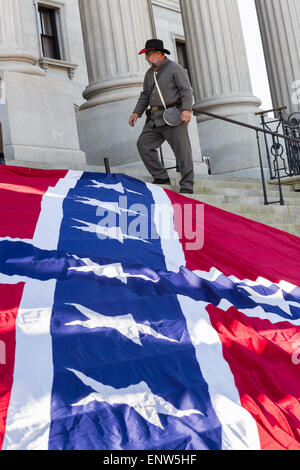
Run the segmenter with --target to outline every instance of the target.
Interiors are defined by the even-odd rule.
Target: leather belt
[[[165,108],[162,106],[151,106],[151,110],[154,112],[156,112],[160,110],[164,110]],[[172,104],[166,105],[166,108],[170,108],[172,107],[179,106],[179,103],[177,102]]]

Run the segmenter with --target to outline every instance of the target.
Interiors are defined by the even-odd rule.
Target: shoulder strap
[[[159,95],[163,105],[166,110],[166,105],[163,97],[159,86],[158,83],[155,71],[154,72],[154,79]]]
[[[160,69],[156,77],[158,79],[161,75],[167,68],[172,62],[171,60],[168,60],[166,64]],[[149,96],[151,95],[156,85],[155,80],[154,83],[152,87],[151,88]]]

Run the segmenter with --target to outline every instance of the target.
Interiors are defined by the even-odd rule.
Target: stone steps
[[[276,204],[267,206],[263,205],[254,204],[249,203],[249,200],[243,203],[239,202],[232,203],[215,201],[211,201],[208,197],[207,201],[203,201],[200,195],[191,194],[193,195],[184,195],[186,196],[204,203],[212,205],[221,209],[236,213],[243,214],[249,213],[250,214],[263,214],[286,215],[295,217],[300,219],[300,209],[299,205],[286,205],[282,206]]]
[[[299,224],[300,228],[300,210],[299,206],[265,206],[230,204],[212,204],[208,201],[207,203],[221,209],[261,223],[272,226],[277,225],[283,226],[288,225],[295,225]],[[187,196],[195,199],[192,194]],[[292,230],[296,229],[294,226]]]
[[[194,186],[195,193],[204,192],[208,190],[219,190],[219,188],[233,190],[231,189],[244,190],[248,190],[251,192],[259,191],[257,192],[263,193],[262,184],[259,180],[255,180],[249,181],[249,179],[244,181],[228,180],[217,179],[213,176],[200,179],[196,178]],[[277,185],[267,183],[266,186],[268,192],[279,193]],[[293,192],[292,186],[282,186],[283,192],[287,194]],[[175,190],[178,188],[177,178],[170,178],[172,185],[172,189]],[[151,183],[154,178],[148,177],[139,177],[144,181]]]
[[[265,214],[245,213],[241,213],[236,211],[235,214],[252,220],[258,222],[263,223],[263,224],[272,226],[277,225],[297,225],[297,221],[298,222],[300,223],[300,219],[296,220],[291,216],[280,215],[272,214]],[[233,212],[226,208],[222,210],[225,210],[229,212]]]
[[[216,207],[240,215],[246,216],[251,215],[259,217],[269,216],[286,217],[292,217],[294,221],[300,222],[300,208],[297,206],[262,206],[248,205],[244,205],[234,204],[236,205],[228,204],[219,204],[214,206]]]
[[[264,205],[264,200],[261,182],[257,180],[253,181],[241,181],[221,179],[211,176],[204,179],[195,181],[194,190],[194,194],[185,196],[216,207],[221,209],[278,229],[300,237],[300,195],[294,189],[293,185],[287,185],[282,187],[285,205],[276,204]],[[279,201],[279,194],[278,187],[273,183],[268,183],[267,188],[268,198],[269,202]],[[165,188],[178,192],[180,188],[172,178],[171,181],[172,185],[164,186]],[[146,177],[142,180],[152,181],[151,178]]]
[[[220,184],[216,185],[214,184],[210,186],[200,184],[196,182],[194,186],[194,194],[213,195],[217,195],[222,194],[225,196],[229,196],[238,197],[242,196],[250,198],[255,197],[263,197],[263,192],[261,187],[252,186],[254,187],[250,188],[248,184],[245,188],[243,186],[239,187],[235,187],[223,186]],[[279,192],[272,187],[267,189],[268,200],[272,201],[279,200]],[[287,187],[287,188],[283,187],[283,195],[289,197],[293,196],[297,197],[295,192],[291,188]],[[174,191],[178,191],[179,189],[178,185],[173,185],[165,187]]]
[[[19,160],[21,161],[11,160],[6,160],[5,163],[6,166],[14,166],[19,167],[32,168],[50,170],[54,169],[71,170],[82,171],[86,171],[88,170],[83,170],[81,166],[80,166],[76,163],[73,164],[71,163],[66,164],[65,162],[58,162],[54,161],[54,162],[31,161],[27,161]],[[102,171],[105,172],[105,170]]]
[[[275,207],[273,206],[264,206],[264,200],[262,196],[252,196],[249,202],[249,197],[245,196],[241,196],[218,194],[204,194],[199,193],[191,196],[195,199],[201,202],[217,206],[217,205],[221,204],[240,205],[248,205],[250,201],[252,206],[253,205],[261,207]],[[300,197],[285,197],[285,204],[291,206],[300,206]],[[300,207],[298,210],[300,211]]]
[[[194,194],[186,196],[204,203],[217,207],[221,209],[244,217],[270,226],[300,237],[300,195],[298,187],[298,182],[293,179],[290,181],[285,180],[284,184],[282,188],[284,197],[285,205],[281,207],[279,203],[266,206],[264,203],[263,193],[261,181],[256,179],[225,177],[227,175],[209,176],[198,173],[195,179]],[[125,174],[136,177],[141,180],[151,183],[153,179],[149,176],[145,176],[145,170],[143,166],[131,164],[117,167],[110,168],[113,173]],[[57,164],[53,165],[49,164],[33,162],[20,162],[12,161],[6,163],[11,165],[41,168],[60,168]],[[266,183],[269,202],[279,201],[279,194],[278,187],[274,181]],[[165,188],[178,192],[179,188],[178,182],[181,177],[173,171],[170,175],[172,185]],[[95,167],[87,167],[81,170],[105,173],[104,166]]]

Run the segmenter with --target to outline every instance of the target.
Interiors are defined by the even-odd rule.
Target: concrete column
[[[286,105],[289,113],[300,111],[300,93],[298,92],[300,88],[300,57],[299,53],[300,35],[300,4],[299,0],[255,0],[260,27],[271,91],[272,98],[274,107]]]
[[[81,107],[83,109],[114,101],[130,98],[137,95],[143,82],[146,66],[144,58],[137,55],[137,48],[143,47],[147,39],[153,36],[149,2],[145,0],[88,0],[79,0],[89,79],[89,84],[83,95],[88,101]]]
[[[180,0],[182,16],[186,39],[195,98],[194,110],[197,116],[201,145],[203,154],[210,156],[213,173],[233,173],[238,175],[253,176],[257,171],[257,154],[255,134],[246,129],[214,119],[210,119],[200,113],[201,109],[227,117],[231,116],[246,123],[257,125],[258,121],[253,114],[258,111],[261,101],[253,95],[248,63],[242,28],[237,0]]]
[[[79,0],[80,11],[89,79],[89,83],[83,94],[86,101],[76,114],[79,132],[80,146],[87,156],[88,165],[103,165],[103,159],[108,156],[111,165],[118,165],[139,160],[136,143],[142,124],[142,119],[134,129],[129,127],[128,121],[141,91],[147,66],[144,56],[138,56],[138,52],[144,47],[146,41],[154,36],[151,3],[147,0]]]
[[[37,56],[26,48],[24,39],[21,4],[21,0],[0,0],[0,83],[4,96],[0,108],[0,120],[3,130],[4,155],[7,164],[38,166],[42,167],[83,169],[86,162],[84,153],[80,151],[78,134],[73,101],[68,82],[64,80],[45,76],[45,72],[37,65],[38,60]],[[32,21],[36,21],[33,16]]]
[[[43,76],[44,72],[37,66],[38,57],[28,50],[27,50],[24,44],[24,40],[22,18],[20,0],[0,0],[0,70],[28,73]]]

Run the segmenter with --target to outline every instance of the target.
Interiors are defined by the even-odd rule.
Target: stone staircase
[[[264,204],[262,185],[260,180],[245,178],[236,178],[223,176],[208,176],[203,168],[199,166],[199,170],[196,174],[194,190],[194,194],[186,196],[236,214],[276,228],[300,237],[300,177],[283,181],[283,193],[285,205],[281,207],[279,203],[266,206]],[[110,168],[112,173],[120,173],[132,176],[147,182],[152,182],[151,176],[145,176],[145,169],[142,164],[137,163]],[[279,195],[278,186],[273,182],[267,184],[268,202],[279,201]],[[164,187],[179,192],[179,188],[178,181],[180,178],[174,169],[169,172],[172,185]],[[30,167],[49,168],[54,167],[51,165],[26,162],[18,162],[14,161],[6,163],[12,165]],[[105,172],[104,167],[86,166],[85,171]]]
[[[264,224],[268,225],[295,235],[300,236],[300,193],[294,191],[292,186],[283,186],[283,193],[285,205],[281,206],[279,203],[266,206],[264,203],[262,185],[259,181],[248,182],[234,181],[224,181],[209,179],[206,180],[196,181],[193,198],[200,201]],[[267,184],[268,201],[279,201],[279,195],[278,186]]]
[[[194,194],[186,196],[236,214],[290,233],[300,237],[300,193],[298,190],[298,182],[290,181],[288,185],[283,184],[284,207],[279,204],[264,205],[262,185],[260,180],[229,178],[218,176],[202,176],[195,179]],[[267,183],[267,191],[269,203],[270,202],[279,200],[279,194],[278,185]],[[165,188],[178,192],[179,188],[175,178],[171,178],[172,185]],[[139,177],[145,181],[151,182],[153,178],[145,177]]]

